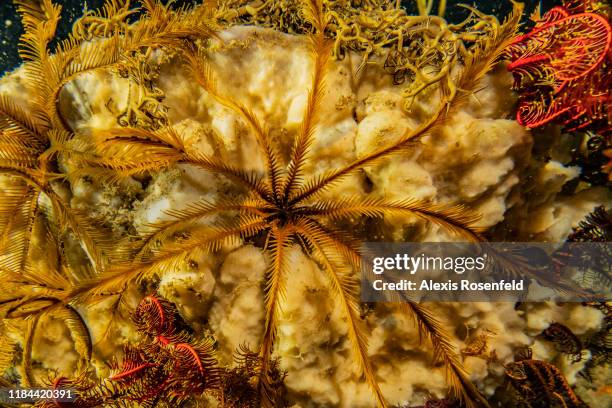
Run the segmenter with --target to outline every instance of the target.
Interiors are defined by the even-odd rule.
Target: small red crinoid
[[[608,70],[612,63],[612,32],[608,17],[608,10],[597,1],[563,1],[563,6],[553,8],[536,21],[535,25],[528,33],[516,37],[508,48],[507,53],[511,61],[507,69],[513,73],[515,79],[514,88],[520,92],[517,120],[520,124],[529,128],[534,128],[553,122],[560,124],[568,131],[587,130],[609,137],[612,129],[612,111],[610,97],[610,89],[612,85],[612,76]]]
[[[133,346],[125,345],[121,362],[114,360],[109,365],[113,374],[97,382],[84,373],[76,378],[70,379],[60,376],[53,381],[53,390],[69,389],[74,391],[76,398],[71,403],[54,400],[40,406],[44,408],[49,407],[62,408],[67,407],[92,408],[104,406],[121,406],[148,407],[157,406],[160,399],[180,405],[192,396],[207,393],[213,396],[219,395],[221,384],[220,371],[215,356],[213,339],[207,338],[198,341],[185,328],[187,327],[173,304],[155,295],[149,295],[142,300],[133,315],[133,319],[138,331],[143,335],[142,341]]]

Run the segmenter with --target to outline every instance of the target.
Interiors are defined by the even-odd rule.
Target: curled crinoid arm
[[[116,361],[111,362],[110,366],[112,373],[108,380],[120,383],[127,386],[141,380],[146,377],[148,371],[157,365],[153,360],[154,356],[146,356],[140,348],[125,345],[121,364]]]
[[[508,68],[513,71],[524,65],[549,65],[556,79],[560,81],[571,81],[587,75],[597,69],[605,58],[610,46],[611,32],[609,24],[604,17],[593,13],[587,13],[578,15],[573,15],[546,23],[540,23],[529,33],[516,39],[511,47],[516,53],[520,47],[523,51],[521,57],[516,59]],[[564,32],[563,36],[554,36],[559,32]]]
[[[605,135],[610,133],[609,100],[606,96],[610,87],[609,65],[612,42],[612,31],[606,11],[593,6],[591,1],[579,6],[573,2],[564,2],[563,6],[555,7],[536,21],[536,25],[527,33],[516,37],[506,51],[511,61],[508,68],[515,76],[515,87],[520,93],[520,104],[516,119],[523,125],[532,128],[554,122],[563,125],[568,132],[587,129]]]
[[[220,387],[214,394],[223,407],[230,408],[256,408],[260,407],[260,396],[255,379],[259,377],[261,369],[262,363],[259,353],[251,350],[245,345],[241,345],[234,355],[234,367],[223,369],[220,376]],[[279,367],[279,360],[274,360],[268,365],[269,373],[268,392],[271,400],[274,406],[284,406],[283,401],[285,391],[283,382],[285,374]]]
[[[603,206],[598,206],[579,223],[577,227],[573,228],[572,234],[568,237],[568,241],[573,242],[607,242],[612,240],[612,214]]]
[[[572,362],[579,362],[582,358],[582,350],[583,348],[582,343],[578,337],[567,327],[559,323],[554,322],[543,331],[542,335],[545,339],[554,343],[559,351],[565,354],[572,356]]]
[[[522,400],[528,403],[532,407],[542,408],[557,407],[587,408],[587,406],[574,392],[559,369],[553,365],[544,361],[530,359],[526,359],[507,364],[505,368],[506,375]]]
[[[579,373],[589,381],[593,382],[593,375],[594,371],[597,367],[612,364],[612,302],[590,302],[585,305],[600,310],[604,316],[603,322],[599,330],[585,339],[584,342],[585,349],[589,350],[591,357],[586,363],[584,369]]]
[[[172,378],[183,379],[189,384],[200,384],[209,388],[216,387],[218,379],[217,361],[214,356],[214,341],[209,338],[197,341],[189,334],[190,330],[178,312],[177,307],[164,299],[154,295],[149,295],[142,300],[133,315],[133,319],[139,331],[146,335],[155,343],[155,347],[143,347],[140,352],[151,352],[156,364],[166,364],[167,360],[171,360],[173,368]],[[155,356],[160,356],[161,360],[155,360]],[[191,390],[196,393],[201,393],[203,389],[199,391]]]
[[[89,41],[96,37],[107,37],[118,31],[123,33],[127,32],[128,18],[139,10],[135,9],[131,9],[131,0],[117,0],[106,2],[101,10],[86,10],[83,16],[74,23],[72,35],[76,38]]]
[[[53,4],[51,0],[38,1],[30,0],[17,0],[18,12],[22,15],[25,31],[20,48],[20,56],[28,62],[25,67],[28,80],[26,84],[33,97],[32,105],[35,110],[35,115],[46,128],[53,128],[71,131],[59,112],[59,96],[63,88],[81,74],[95,70],[112,68],[125,62],[126,58],[155,49],[164,48],[169,50],[180,47],[185,39],[208,38],[215,35],[212,19],[199,11],[185,8],[178,10],[162,5],[160,1],[145,1],[139,24],[129,25],[127,20],[137,9],[130,9],[130,1],[108,1],[101,12],[88,13],[75,23],[74,29],[67,39],[60,42],[51,53],[49,46],[60,18],[61,6]],[[95,37],[97,41],[89,41]]]
[[[75,400],[79,407],[85,408],[94,407],[97,401],[93,401],[87,398],[84,394],[95,386],[96,383],[91,372],[84,371],[84,372],[79,373],[73,378],[68,378],[55,373],[47,382],[53,390],[69,389],[79,395]],[[62,402],[56,399],[50,400],[43,400],[33,406],[41,408],[62,408],[67,407],[70,403]]]
[[[169,387],[173,390],[172,394],[186,398],[195,395],[201,394],[207,391],[211,392],[220,388],[222,371],[219,367],[215,354],[214,345],[214,340],[208,338],[197,341],[193,341],[189,343],[180,343],[174,344],[171,348],[170,354],[173,360],[172,369],[172,374],[169,380]]]
[[[468,337],[469,333],[469,327],[467,327],[466,342],[466,346],[459,351],[463,360],[470,356],[484,359],[490,361],[494,361],[496,358],[496,354],[495,350],[489,350],[488,340],[496,335],[497,333],[486,328],[480,331],[480,333],[472,337]]]
[[[517,120],[519,124],[531,128],[539,127],[556,119],[557,118],[567,114],[571,111],[571,107],[561,105],[559,100],[552,98],[550,94],[536,95],[533,99],[526,99],[520,102],[517,113]],[[577,114],[585,113],[582,111]]]
[[[165,300],[154,295],[147,295],[139,304],[133,315],[133,320],[136,326],[137,330],[146,335],[151,337],[164,344],[178,340],[183,339],[185,335],[183,331],[186,326],[174,305]]]

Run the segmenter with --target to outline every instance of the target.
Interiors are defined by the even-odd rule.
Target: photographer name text
[[[447,257],[438,256],[397,254],[393,256],[372,258],[371,271],[376,275],[382,275],[390,271],[396,278],[398,272],[412,275],[425,272],[453,272],[455,276],[473,272],[478,273],[483,271],[487,264],[487,253],[480,256]],[[526,288],[523,280],[517,279],[508,281],[502,280],[490,282],[474,281],[467,279],[458,280],[438,281],[431,279],[404,279],[394,280],[385,275],[386,280],[381,278],[372,281],[372,288],[377,291],[426,291],[430,292],[459,291],[522,291]]]

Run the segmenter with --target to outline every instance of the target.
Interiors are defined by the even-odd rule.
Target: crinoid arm
[[[475,242],[483,240],[479,234],[483,230],[475,226],[480,216],[462,206],[447,206],[414,200],[392,201],[377,198],[347,197],[347,198],[330,202],[318,201],[312,205],[312,212],[314,216],[327,217],[331,219],[348,218],[354,217],[360,214],[375,218],[380,218],[399,213],[407,213],[437,225],[468,241]]]
[[[442,323],[435,317],[433,313],[424,306],[418,303],[408,301],[405,303],[401,303],[399,307],[412,317],[419,328],[420,335],[428,338],[433,345],[434,355],[434,360],[442,362],[446,370],[447,380],[455,397],[463,402],[468,407],[488,407],[489,404],[486,399],[470,380],[467,372],[463,367],[452,343],[451,337],[446,331]]]
[[[313,64],[312,84],[309,91],[306,109],[297,136],[294,141],[284,183],[281,201],[286,202],[300,183],[304,180],[304,167],[306,163],[307,155],[315,140],[315,126],[321,113],[321,104],[325,87],[325,76],[331,53],[331,42],[325,38],[324,33],[327,22],[323,10],[322,1],[312,1],[305,4],[303,11],[316,30],[309,38]]]
[[[401,213],[408,213],[438,225],[466,240],[476,242],[481,240],[479,233],[480,229],[474,226],[480,217],[461,207],[448,207],[415,201],[395,202],[386,202],[385,200],[355,197],[333,202],[318,202],[313,206],[312,215],[324,219],[353,218],[359,213],[375,218]],[[434,359],[443,363],[446,369],[448,380],[455,396],[469,406],[488,406],[487,401],[469,379],[454,349],[450,335],[445,331],[441,322],[424,306],[406,299],[404,303],[400,303],[398,308],[412,317],[418,326],[419,335],[430,339],[434,350]],[[352,264],[354,269],[358,269],[362,256],[357,248],[345,242],[318,222],[310,221],[303,221],[303,232],[304,238],[320,261],[330,273],[336,273],[332,286],[341,292],[348,308],[351,302],[358,302],[358,285],[350,271]],[[359,330],[355,325],[351,327],[356,338],[350,337],[355,346],[356,354],[362,356],[365,366],[364,371],[371,386],[380,399],[378,403],[385,403],[373,375],[372,368],[368,363],[367,348],[359,336]],[[357,324],[357,315],[351,314],[352,309],[346,309],[350,324]]]
[[[307,220],[303,220],[296,225],[296,233],[302,237],[313,256],[322,266],[327,275],[332,289],[337,296],[347,320],[348,334],[354,356],[357,358],[357,366],[372,390],[379,407],[386,407],[386,402],[377,380],[368,354],[367,339],[362,328],[359,313],[359,281],[355,278],[350,261],[347,265],[345,257],[336,249],[343,246],[342,242],[338,243],[314,223]]]
[[[131,262],[124,262],[106,270],[94,278],[75,287],[70,296],[71,298],[85,301],[98,297],[125,291],[128,284],[138,282],[154,273],[161,274],[174,270],[182,265],[192,256],[199,254],[214,253],[223,245],[239,242],[241,237],[252,236],[266,227],[266,223],[256,216],[241,216],[237,224],[220,222],[195,228],[189,232],[187,239],[168,243],[159,247],[152,248],[146,259],[138,258]]]
[[[262,198],[267,199],[274,197],[277,201],[280,190],[281,176],[281,160],[276,149],[271,143],[269,134],[269,130],[257,117],[250,109],[239,102],[220,93],[217,88],[216,84],[216,80],[210,68],[206,63],[206,57],[190,49],[185,55],[189,69],[199,85],[219,103],[237,113],[249,126],[253,130],[259,146],[264,151],[267,175],[265,181],[253,180],[256,189]],[[209,167],[215,163],[212,160],[196,154],[193,159],[196,163],[200,163],[204,167]],[[216,168],[223,168],[223,165],[217,164]]]
[[[0,226],[2,229],[0,252],[3,256],[0,262],[0,267],[13,271],[18,271],[24,269],[30,244],[32,227],[38,213],[38,191],[30,186],[21,184],[17,184],[10,188],[3,190],[0,214],[2,217]]]
[[[287,269],[287,258],[286,253],[293,242],[293,231],[287,227],[273,225],[269,231],[268,243],[271,254],[270,262],[266,274],[266,284],[264,290],[265,315],[264,332],[260,349],[261,366],[259,368],[258,388],[262,406],[267,407],[273,407],[275,403],[272,383],[273,379],[272,373],[273,365],[272,356],[274,343],[277,333],[277,328],[279,316],[285,295],[284,291]]]
[[[29,249],[28,256],[37,255],[41,257],[35,267],[29,257],[24,267],[14,271],[0,267],[0,312],[6,322],[24,328],[21,361],[23,375],[21,380],[23,385],[31,387],[40,385],[39,379],[34,375],[32,365],[34,345],[43,334],[44,325],[53,320],[60,320],[68,330],[74,349],[83,363],[89,364],[93,352],[92,337],[86,321],[78,308],[68,303],[69,288],[88,276],[86,272],[81,273],[77,270],[70,270],[62,258],[62,254],[52,252],[58,246],[53,242],[56,238],[51,231],[47,231],[46,239],[51,242],[50,250],[41,248],[38,237]],[[39,220],[34,227],[36,236],[41,225]],[[41,256],[43,250],[50,251]]]
[[[271,197],[271,190],[262,176],[252,171],[247,171],[229,164],[218,158],[196,151],[191,151],[186,148],[180,135],[171,127],[165,127],[154,132],[136,128],[122,128],[99,132],[94,135],[94,140],[96,147],[96,154],[86,153],[82,149],[66,148],[59,151],[74,159],[78,165],[72,177],[76,177],[101,168],[107,170],[109,174],[115,177],[125,178],[157,171],[182,163],[193,165],[213,173],[223,175],[243,185],[263,198]]]

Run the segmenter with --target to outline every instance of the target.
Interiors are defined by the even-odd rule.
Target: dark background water
[[[17,49],[19,37],[23,33],[19,17],[16,14],[14,5],[11,0],[0,0],[0,73],[11,70],[20,64]],[[466,11],[456,6],[460,3],[467,3],[473,5],[487,14],[494,14],[501,17],[507,14],[511,8],[510,0],[500,1],[487,1],[471,2],[467,0],[448,0],[446,18],[452,21],[459,21],[466,17]],[[55,2],[63,5],[62,20],[58,29],[58,38],[64,38],[70,30],[74,21],[83,14],[84,5],[86,2],[89,9],[100,8],[104,0],[57,0]],[[525,0],[526,16],[541,2],[543,10],[547,10],[560,1],[557,0]],[[190,4],[200,1],[192,0],[176,0],[175,5]],[[405,1],[409,11],[417,11],[413,1]],[[434,7],[438,6],[436,2]]]

